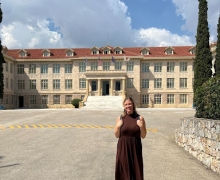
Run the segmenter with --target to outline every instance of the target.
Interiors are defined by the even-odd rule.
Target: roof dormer
[[[27,51],[23,49],[22,49],[20,50],[19,51],[19,57],[26,57],[27,55]]]
[[[149,55],[150,53],[150,49],[146,47],[145,47],[143,48],[142,48],[140,52],[141,52],[141,55]]]
[[[105,54],[111,54],[111,47],[107,46],[106,46],[102,48],[102,53]]]
[[[51,53],[50,50],[46,49],[45,49],[41,52],[43,52],[43,57],[50,57]]]
[[[122,48],[118,46],[114,48],[114,53],[117,54],[122,54],[123,48]]]
[[[91,54],[96,55],[94,54],[99,54],[99,48],[95,46],[92,48],[91,49]]]
[[[2,51],[5,55],[6,53],[8,50],[9,49],[5,46],[2,47]]]
[[[166,55],[170,55],[174,54],[174,48],[169,46],[169,47],[166,48],[164,52],[165,52]]]
[[[66,56],[69,57],[74,56],[74,50],[72,49],[68,49],[64,52],[66,52]]]
[[[195,54],[196,50],[196,46],[194,46],[189,49],[190,54]]]
[[[210,49],[211,47],[211,52],[217,51],[216,50],[217,44],[218,43],[214,42],[212,44],[211,42]]]

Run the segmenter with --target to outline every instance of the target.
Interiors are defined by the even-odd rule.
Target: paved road
[[[45,110],[0,110],[0,180],[97,180],[114,180],[114,173],[115,159],[117,140],[114,136],[113,132],[113,128],[116,118],[122,112],[115,110],[93,110],[71,109],[49,109]],[[181,148],[175,144],[174,137],[174,130],[180,127],[180,117],[192,117],[195,113],[193,109],[138,109],[138,112],[145,118],[148,130],[147,137],[143,140],[144,174],[146,180],[192,180],[196,179],[203,180],[215,180],[220,179],[218,175],[209,170],[198,161]]]

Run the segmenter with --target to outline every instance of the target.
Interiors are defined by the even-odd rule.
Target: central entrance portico
[[[124,96],[125,94],[125,85],[126,73],[124,72],[112,72],[106,73],[102,75],[102,73],[92,72],[87,71],[85,74],[86,76],[86,97],[91,96]]]

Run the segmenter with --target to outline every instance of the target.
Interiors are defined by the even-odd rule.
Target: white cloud
[[[11,24],[7,25],[3,25],[1,30],[0,31],[1,36],[3,40],[3,45],[5,45],[9,48],[34,48],[53,47],[62,46],[62,44],[61,35],[56,32],[52,31],[50,31],[48,27],[49,22],[43,21],[38,21],[35,27],[29,25],[23,24],[20,22],[12,22]]]
[[[198,6],[199,4],[197,0],[196,1],[194,0],[172,0],[176,7],[176,13],[181,16],[185,20],[185,24],[182,26],[183,30],[187,30],[191,32],[192,32],[195,36],[197,32],[198,18],[198,10],[199,12]],[[217,39],[217,28],[219,13],[220,1],[218,0],[211,0],[209,1],[208,2],[208,18],[210,37],[210,41],[216,41]]]
[[[120,0],[95,0],[91,1],[85,0],[67,0],[63,1],[57,0],[49,0],[45,1],[41,0],[22,0],[22,2],[17,0],[8,0],[2,3],[3,17],[2,27],[0,31],[0,35],[2,38],[2,43],[9,48],[39,48],[70,47],[89,47],[96,46],[100,47],[105,45],[120,46],[124,47],[133,46],[140,46],[185,45],[192,44],[192,39],[187,36],[181,36],[177,34],[173,34],[167,30],[154,27],[147,29],[132,29],[132,20],[129,15],[128,8],[125,3]],[[198,11],[198,2],[189,0],[172,0],[177,8],[177,14],[183,17],[185,21],[183,28],[188,31],[196,32],[197,17]],[[209,11],[210,16],[211,38],[215,40],[217,21],[217,5],[220,6],[219,0],[211,0]],[[51,23],[52,23],[55,28],[51,28]]]
[[[137,40],[144,46],[171,46],[188,45],[192,45],[190,38],[187,36],[180,36],[176,34],[171,34],[168,30],[164,29],[150,28],[148,29],[140,29],[136,34]]]

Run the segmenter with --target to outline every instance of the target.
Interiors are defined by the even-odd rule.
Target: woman
[[[116,121],[116,125],[114,129],[114,134],[118,139],[116,161],[115,176],[115,180],[142,180],[144,179],[143,172],[143,166],[142,149],[141,138],[145,138],[147,133],[144,118],[137,113],[134,102],[132,98],[126,98],[123,103],[124,107],[124,111],[122,115],[118,117]]]

